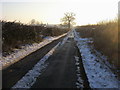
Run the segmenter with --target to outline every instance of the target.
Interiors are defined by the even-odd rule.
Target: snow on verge
[[[42,42],[38,43],[40,44],[35,43],[31,45],[27,45],[25,46],[21,49],[20,49],[13,53],[5,57],[0,57],[0,66],[3,66],[1,67],[0,67],[0,71],[3,67],[3,70],[6,66],[7,67],[12,64],[20,60],[31,53],[35,51],[48,44],[55,40],[56,40],[66,35],[67,33],[64,34],[57,37],[54,37],[46,39]]]
[[[82,58],[84,67],[85,69],[86,75],[87,73],[88,80],[90,84],[90,87],[93,88],[117,88],[120,86],[118,85],[119,81],[107,66],[103,64],[101,64],[99,58],[93,53],[91,53],[91,49],[89,45],[87,44],[92,42],[91,39],[87,38],[81,38],[77,35],[80,33],[77,33],[74,29],[75,38],[74,38],[77,43],[77,45],[81,53]]]
[[[80,70],[79,61],[79,57],[75,56],[74,55],[76,63],[75,64],[77,67],[77,71],[76,69],[77,73],[77,78],[76,87],[79,88],[84,88],[83,84],[83,80],[81,78]]]
[[[68,39],[68,35],[62,40],[61,45],[65,44],[65,43]]]
[[[42,70],[46,68],[47,67],[49,63],[46,63],[45,65],[45,61],[52,55],[55,50],[60,44],[60,41],[56,46],[51,49],[39,62],[31,69],[33,70],[29,70],[28,73],[26,73],[24,77],[21,77],[23,78],[19,80],[12,88],[30,88],[35,82],[38,76],[41,75]]]

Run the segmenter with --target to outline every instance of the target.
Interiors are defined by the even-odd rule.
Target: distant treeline
[[[95,48],[100,51],[101,51],[101,53],[107,56],[108,56],[108,61],[112,64],[116,66],[116,67],[120,69],[119,66],[120,68],[120,62],[118,60],[118,55],[120,55],[119,51],[120,53],[120,50],[118,48],[118,43],[120,46],[120,42],[118,42],[118,33],[120,33],[120,30],[118,31],[118,21],[116,18],[115,20],[104,22],[106,21],[101,22],[96,25],[92,25],[80,26],[77,27],[77,31],[79,31],[82,38],[83,37],[92,37],[94,41],[94,43],[93,43]],[[119,27],[120,29],[120,25]]]
[[[2,43],[3,41],[2,48],[3,54],[5,53],[3,52],[8,52],[13,50],[15,48],[20,48],[20,45],[27,44],[31,44],[36,42],[38,43],[42,41],[44,37],[49,36],[57,36],[67,32],[68,31],[67,29],[63,29],[56,27],[47,27],[44,25],[43,24],[39,25],[25,25],[21,23],[17,22],[11,22],[1,21],[2,25]]]

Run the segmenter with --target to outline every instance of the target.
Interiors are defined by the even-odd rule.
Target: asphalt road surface
[[[73,39],[70,40],[65,43],[65,44],[60,46],[55,52],[47,61],[49,62],[49,66],[47,68],[40,76],[36,82],[33,86],[32,88],[76,88],[75,82],[77,81],[76,73],[75,58],[74,59],[76,49],[74,43]]]
[[[36,82],[32,87],[33,88],[76,88],[77,76],[77,68],[75,64],[76,63],[75,58],[75,56],[79,56],[78,53],[78,48],[77,48],[74,40],[72,39],[74,38],[69,38],[66,42],[66,43],[57,48],[57,49],[54,53],[47,61],[48,63],[49,61],[49,65],[46,69],[39,77]],[[84,81],[83,83],[84,87],[90,88],[89,87],[84,70],[83,71],[81,67],[81,74],[85,76],[81,77],[81,78],[85,79],[82,81]]]
[[[59,46],[55,51],[48,59],[45,63],[49,63],[45,70],[42,73],[37,79],[36,81],[31,88],[76,88],[76,83],[78,78],[77,75],[77,68],[76,64],[75,57],[76,56],[80,57],[80,62],[79,60],[80,65],[80,69],[81,77],[83,81],[83,83],[81,83],[85,88],[89,88],[89,84],[86,76],[82,62],[81,56],[79,52],[75,42],[73,38],[68,38],[68,39],[64,44]],[[54,41],[51,43],[33,53],[27,56],[23,59],[7,68],[3,70],[3,88],[10,88],[18,82],[37,62],[49,51],[59,42],[63,40],[63,38],[59,38],[61,39]]]

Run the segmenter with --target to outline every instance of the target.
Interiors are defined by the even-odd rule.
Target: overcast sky
[[[60,18],[62,18],[63,17],[65,12],[74,12],[76,15],[76,21],[75,21],[77,25],[93,24],[103,20],[109,20],[114,18],[117,17],[118,11],[118,1],[120,0],[1,0],[0,3],[0,11],[2,11],[2,15],[0,15],[0,19],[11,21],[17,20],[22,22],[24,23],[28,23],[31,19],[35,19],[39,21],[40,22],[52,24],[59,24],[60,22]]]

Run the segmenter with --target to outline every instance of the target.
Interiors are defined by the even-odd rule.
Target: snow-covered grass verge
[[[91,49],[94,49],[89,46],[93,44],[88,44],[93,42],[91,38],[81,38],[78,34],[80,33],[77,33],[74,29],[75,38],[74,38],[77,43],[77,45],[81,53],[82,58],[84,67],[85,69],[86,75],[87,73],[88,80],[90,84],[90,87],[93,88],[118,88],[120,83],[120,81],[115,77],[116,75],[112,73],[113,72],[109,69],[108,65],[107,67],[104,63],[101,63],[103,56],[102,55],[100,59],[99,57],[101,56],[98,57],[94,52],[93,54]]]
[[[36,43],[31,44],[33,45],[28,45],[22,46],[22,49],[18,49],[13,51],[15,52],[5,57],[0,57],[0,66],[3,66],[1,67],[0,68],[0,70],[5,68],[6,67],[7,67],[12,64],[20,60],[26,56],[37,50],[46,45],[52,42],[53,41],[58,39],[66,35],[66,33],[57,37],[53,37],[47,38],[42,42],[38,43],[40,44]]]
[[[84,88],[83,83],[83,81],[81,77],[80,70],[79,61],[79,57],[75,56],[74,55],[76,63],[75,64],[77,67],[77,71],[76,69],[77,73],[77,78],[76,87],[79,88]]]
[[[47,67],[49,63],[45,63],[45,62],[53,53],[60,44],[60,41],[56,46],[49,51],[37,64],[30,70],[29,69],[28,73],[24,74],[26,75],[22,77],[23,78],[19,80],[12,88],[31,88],[31,87],[35,82],[38,76],[42,74],[40,73]]]

